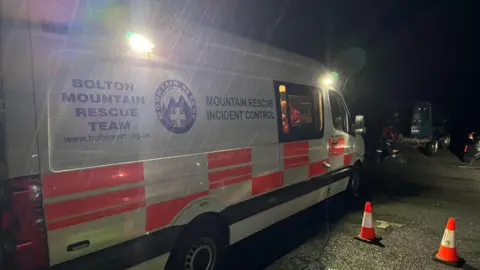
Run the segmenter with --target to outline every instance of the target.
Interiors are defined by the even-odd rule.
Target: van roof
[[[327,68],[321,63],[312,59],[265,44],[219,30],[203,26],[196,25],[176,19],[174,23],[170,23],[167,25],[158,25],[158,29],[165,29],[162,31],[155,31],[156,35],[153,36],[154,42],[169,42],[173,39],[177,40],[174,46],[181,47],[174,50],[180,53],[171,57],[175,58],[175,63],[182,62],[181,55],[191,55],[191,53],[201,53],[195,63],[189,62],[188,65],[198,65],[199,68],[218,62],[217,69],[223,70],[234,69],[233,72],[237,72],[239,68],[243,71],[262,77],[301,83],[312,84],[317,84],[320,77],[327,72]],[[163,20],[157,23],[162,24]],[[256,64],[254,67],[252,63]]]

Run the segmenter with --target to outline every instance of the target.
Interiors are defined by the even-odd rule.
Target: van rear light
[[[2,246],[4,269],[28,270],[33,269],[42,269],[48,267],[48,253],[46,237],[45,221],[42,204],[41,182],[39,176],[34,176],[6,181],[2,186],[6,193],[2,216]]]

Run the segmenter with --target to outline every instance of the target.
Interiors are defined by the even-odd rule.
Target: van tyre
[[[425,151],[427,156],[432,157],[436,154],[438,147],[438,142],[434,140],[433,141],[427,142],[425,145]]]
[[[361,184],[360,169],[361,167],[359,163],[356,163],[352,169],[352,173],[349,179],[348,186],[347,190],[350,196],[355,198],[360,197],[361,193],[361,188],[362,188]]]
[[[168,270],[221,270],[223,265],[227,250],[228,242],[228,231],[220,225],[215,223],[214,219],[208,219],[203,221],[193,222],[187,226],[186,230],[181,236],[177,242],[169,258],[166,268]]]
[[[447,136],[441,140],[440,144],[442,149],[447,150],[448,150],[450,146],[450,142],[451,140],[450,136]]]

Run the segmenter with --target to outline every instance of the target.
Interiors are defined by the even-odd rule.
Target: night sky
[[[192,21],[265,43],[318,60],[328,65],[332,63],[340,52],[350,47],[358,47],[366,51],[366,65],[361,71],[350,78],[344,93],[353,113],[364,113],[371,122],[376,122],[385,108],[391,107],[393,101],[398,102],[413,100],[423,100],[432,102],[438,115],[450,115],[458,130],[463,129],[480,128],[480,113],[472,113],[476,105],[475,97],[479,89],[473,78],[480,73],[475,62],[480,59],[477,50],[479,43],[475,38],[480,24],[474,14],[480,6],[473,0],[432,1],[414,0],[250,0],[234,0],[222,1],[211,0],[207,1],[174,1],[179,13],[186,15]]]

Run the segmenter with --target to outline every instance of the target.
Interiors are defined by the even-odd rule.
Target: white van
[[[162,1],[132,1],[128,4],[118,1],[50,1],[4,0],[2,4],[1,53],[2,58],[1,97],[5,104],[1,111],[1,193],[3,265],[5,270],[14,265],[19,269],[42,269],[46,267],[76,269],[139,269],[148,265],[160,269],[217,269],[228,246],[281,220],[345,190],[356,193],[359,181],[358,171],[364,159],[363,118],[354,123],[341,94],[337,91],[327,69],[318,62],[262,44],[210,29],[192,25],[168,16]],[[131,18],[130,22],[89,20],[91,13],[94,18]],[[140,10],[151,15],[148,21],[136,15]],[[115,9],[115,16],[101,15]]]

